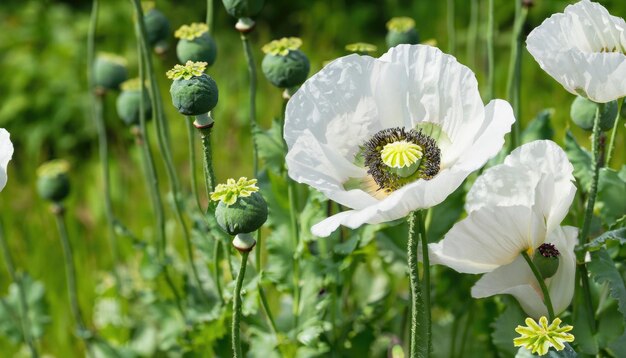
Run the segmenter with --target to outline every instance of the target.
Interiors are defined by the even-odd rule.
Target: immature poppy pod
[[[215,61],[217,54],[217,47],[215,41],[210,35],[208,26],[203,23],[191,23],[193,24],[181,26],[175,33],[175,37],[179,39],[176,49],[177,57],[181,63],[186,63],[187,61],[202,62],[206,62],[208,66],[211,66]]]
[[[268,211],[267,204],[261,195],[258,191],[259,189],[256,185],[257,180],[243,177],[238,180],[230,179],[224,184],[219,184],[211,194],[211,200],[219,202],[215,212],[215,216],[218,224],[224,231],[233,236],[253,232],[260,228],[267,221]]]
[[[203,115],[211,111],[216,105],[218,101],[218,88],[216,83],[211,77],[204,73],[207,63],[203,62],[195,62],[189,61],[184,65],[177,65],[171,70],[167,71],[167,77],[173,80],[170,91],[173,104],[181,114],[189,116],[196,116]]]
[[[94,78],[96,87],[105,90],[117,90],[122,82],[126,81],[128,77],[127,62],[123,57],[114,54],[106,53],[99,53],[94,64]]]
[[[138,78],[134,78],[124,82],[121,86],[122,91],[120,93],[116,101],[116,107],[118,116],[123,120],[125,124],[129,126],[140,124],[140,104],[142,93],[144,97],[144,117],[147,120],[151,118],[152,109],[149,96],[145,86],[141,86],[140,82]]]
[[[55,203],[63,201],[70,194],[70,183],[68,173],[70,167],[68,162],[64,160],[59,159],[47,162],[43,164],[38,168],[37,173],[38,178],[37,183],[37,190],[40,196],[44,199]]]
[[[617,117],[618,111],[617,101],[612,101],[600,104],[594,102],[584,97],[578,96],[573,102],[570,109],[570,115],[573,122],[578,126],[584,130],[591,131],[593,128],[596,112],[599,106],[600,113],[599,124],[601,131],[606,131],[611,130]]]
[[[225,8],[228,14],[236,18],[247,18],[255,16],[260,12],[264,4],[264,0],[222,0]]]
[[[388,30],[386,37],[386,42],[388,47],[393,47],[402,44],[419,44],[419,34],[415,27],[415,22],[412,18],[406,17],[394,17],[388,21],[386,25]]]
[[[168,41],[170,35],[171,29],[170,23],[166,16],[160,11],[154,8],[152,4],[148,3],[147,8],[144,14],[144,21],[146,28],[148,43],[154,48],[157,53],[164,53],[169,46]]]
[[[303,83],[307,78],[310,68],[310,63],[306,55],[298,48],[303,44],[299,38],[291,37],[289,38],[283,38],[279,40],[275,40],[263,46],[262,50],[265,54],[262,64],[262,70],[267,79],[275,86],[281,88],[289,88],[297,86]]]

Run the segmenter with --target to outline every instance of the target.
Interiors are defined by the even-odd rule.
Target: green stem
[[[473,322],[473,319],[474,311],[471,306],[473,302],[474,301],[470,301],[469,306],[467,309],[469,312],[467,316],[467,319],[464,326],[463,331],[461,338],[461,343],[459,351],[459,356],[463,358],[463,353],[464,353],[470,326]]]
[[[549,291],[541,274],[536,266],[525,250],[521,254],[529,266],[533,273],[539,285],[544,297],[544,302],[548,312],[549,320],[551,322],[554,320],[555,316],[552,302],[550,296]]]
[[[616,135],[618,131],[618,126],[621,115],[619,114],[621,111],[621,107],[619,111],[618,109],[618,114],[615,120],[614,124],[610,138],[609,145],[607,151],[606,162],[605,162],[607,167],[610,166],[610,162],[612,158],[612,154],[615,146],[615,143]],[[621,106],[624,106],[624,101],[622,101]]]
[[[471,0],[470,7],[470,20],[469,25],[467,31],[467,58],[468,64],[470,68],[474,68],[476,57],[476,48],[478,33],[478,26],[479,4],[479,0]]]
[[[140,31],[140,36],[139,41],[142,47],[146,68],[150,82],[152,106],[155,110],[155,119],[157,130],[157,141],[161,152],[164,158],[166,170],[170,184],[170,188],[173,195],[175,214],[183,232],[183,236],[185,243],[186,252],[190,267],[199,292],[200,292],[204,300],[208,300],[208,296],[204,290],[196,267],[191,239],[188,227],[183,216],[181,198],[180,188],[167,140],[167,130],[165,127],[165,118],[158,86],[148,44],[146,40],[147,36],[147,32],[143,16],[143,11],[139,0],[132,0],[135,7],[135,12]]]
[[[38,352],[33,338],[31,332],[28,306],[24,283],[24,275],[18,276],[17,271],[16,273],[14,262],[4,235],[4,226],[0,217],[0,246],[2,249],[4,258],[11,280],[17,285],[21,309],[20,320],[21,327],[24,340],[28,346],[32,357],[39,357]]]
[[[264,290],[261,284],[260,279],[258,285],[260,299],[261,303],[273,334],[276,336],[278,332],[277,327],[275,322]]]
[[[594,311],[592,302],[591,291],[589,284],[589,275],[585,264],[583,263],[577,265],[581,283],[582,283],[583,296],[584,306],[587,311],[588,324],[592,333],[595,335],[596,331],[595,312]]]
[[[214,247],[213,253],[214,279],[219,298],[221,303],[224,304],[225,302],[222,291],[220,277],[220,264],[219,266],[220,258],[220,250],[221,240],[215,239],[216,241]]]
[[[245,274],[249,252],[241,252],[241,263],[239,272],[237,276],[235,289],[234,292],[233,311],[232,328],[232,342],[233,358],[238,358],[243,357],[242,353],[240,333],[240,325],[242,313],[242,309],[241,305],[242,301],[241,296],[241,292]]]
[[[188,138],[188,144],[190,168],[191,187],[192,193],[195,199],[197,207],[200,212],[204,212],[203,211],[200,198],[197,186],[196,169],[196,159],[195,142],[195,138],[194,127],[190,118],[191,117],[186,117],[186,122]]]
[[[409,357],[413,358],[420,357],[428,357],[428,345],[420,344],[422,336],[420,331],[423,323],[420,313],[423,309],[422,304],[423,300],[420,283],[418,261],[418,252],[420,229],[420,216],[417,212],[413,212],[408,216],[409,230],[409,234],[407,242],[407,254],[411,294],[411,319],[410,342],[410,353]]]
[[[447,21],[448,43],[448,53],[455,55],[456,50],[456,42],[455,19],[455,7],[454,0],[447,0]]]
[[[425,336],[427,344],[427,349],[429,353],[431,350],[431,326],[430,281],[430,268],[428,246],[428,241],[426,236],[424,216],[421,211],[417,213],[420,235],[420,239],[422,246],[422,253],[423,271],[421,283],[421,287],[423,308],[421,311],[422,315],[422,321],[425,332]]]
[[[64,210],[61,204],[56,204],[55,202],[53,209],[54,214],[63,251],[68,293],[71,310],[79,336],[84,342],[87,348],[89,347],[87,336],[89,336],[88,332],[84,323],[78,300],[78,295],[76,279],[76,273],[75,269],[72,248],[68,236],[64,218]]]
[[[294,322],[294,328],[297,330],[299,318],[300,306],[300,287],[299,246],[299,234],[297,216],[297,206],[295,188],[295,182],[287,177],[288,189],[288,196],[290,207],[290,222],[291,234],[294,241],[294,249],[295,251],[293,261],[293,274],[294,296],[293,310]]]
[[[160,263],[164,270],[164,276],[167,284],[175,298],[176,305],[182,317],[186,317],[182,304],[181,298],[176,287],[173,282],[166,264],[166,251],[167,241],[165,229],[165,217],[162,199],[159,189],[159,183],[154,160],[150,145],[150,139],[146,124],[144,96],[140,96],[139,106],[140,134],[141,139],[139,142],[142,155],[142,161],[147,182],[147,186],[155,215],[155,229],[157,239],[155,243],[155,249],[159,258]],[[140,83],[145,83],[144,63],[145,65],[144,56],[140,42],[140,34],[139,25],[135,25],[135,29],[137,40],[138,64],[138,68]]]
[[[253,168],[254,178],[258,177],[258,151],[257,144],[254,138],[257,125],[256,120],[256,92],[257,80],[256,69],[252,49],[248,37],[242,33],[241,38],[247,63],[250,80],[250,86],[249,90],[250,100],[250,111],[249,118],[251,131],[251,135],[253,143]]]
[[[206,19],[206,23],[209,29],[209,33],[214,33],[213,22],[213,13],[214,9],[213,0],[207,0],[207,8]]]
[[[584,245],[587,241],[590,229],[597,192],[600,165],[599,161],[600,157],[600,143],[599,139],[601,132],[599,124],[600,114],[599,106],[597,106],[594,121],[592,140],[592,181],[589,188],[583,224],[579,239],[580,245]]]
[[[520,103],[521,89],[520,91],[521,83],[522,45],[522,29],[527,17],[528,9],[522,6],[522,0],[515,0],[515,19],[511,41],[511,54],[509,66],[509,70],[507,84],[507,91],[509,102],[511,102],[516,120],[512,127],[511,140],[509,152],[520,145],[521,121],[521,107]]]
[[[212,160],[212,156],[211,137],[210,137],[212,126],[208,126],[204,127],[197,127],[201,139],[201,143],[203,148],[204,170],[205,185],[207,197],[209,200],[209,209],[211,205],[210,193],[214,191],[215,187],[216,180]]]
[[[495,98],[495,54],[494,45],[495,21],[494,0],[488,0],[488,9],[487,34],[486,42],[487,46],[487,79],[487,100],[489,101]]]

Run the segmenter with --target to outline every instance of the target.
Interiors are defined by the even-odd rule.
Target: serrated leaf
[[[598,250],[604,246],[607,241],[611,241],[616,242],[621,245],[626,244],[626,228],[622,228],[607,232],[606,232],[591,241],[583,246],[589,251],[594,251]]]
[[[595,209],[599,211],[605,225],[609,227],[615,223],[619,219],[626,214],[626,181],[623,180],[618,172],[609,168],[601,168],[598,184],[598,191]],[[620,171],[622,172],[626,172],[626,166]]]
[[[579,145],[570,131],[567,131],[565,139],[565,151],[569,160],[572,164],[574,168],[574,175],[576,179],[580,184],[582,190],[585,192],[589,189],[592,179],[592,158],[590,153]]]
[[[526,316],[517,304],[509,304],[506,308],[495,320],[491,325],[493,329],[491,336],[492,341],[502,356],[507,357],[514,356],[518,350],[513,344],[513,340],[519,335],[515,332],[515,328],[519,325],[524,325],[524,321]]]
[[[528,143],[536,140],[553,139],[554,133],[551,123],[551,119],[554,113],[554,109],[550,108],[551,109],[545,109],[539,112],[533,120],[529,123],[522,133],[521,136],[522,143]]]
[[[21,285],[24,289],[26,301],[28,308],[28,318],[30,327],[31,335],[36,338],[41,337],[44,332],[44,328],[50,321],[47,304],[45,300],[45,289],[43,284],[38,281],[34,281],[29,275],[25,274],[21,278],[22,282]],[[2,302],[0,305],[0,332],[12,341],[17,342],[23,341],[23,335],[21,323],[22,306],[20,296],[20,286],[13,282],[9,287],[9,292],[6,296],[1,298]]]

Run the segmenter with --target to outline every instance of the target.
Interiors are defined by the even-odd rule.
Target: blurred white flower
[[[488,169],[478,178],[467,196],[466,203],[467,218],[459,222],[447,233],[442,241],[429,245],[432,255],[431,259],[433,264],[443,264],[463,273],[487,273],[472,287],[472,296],[476,298],[488,297],[497,294],[511,294],[518,300],[528,315],[537,318],[547,314],[539,284],[521,253],[525,251],[532,258],[535,251],[544,244],[552,244],[560,252],[558,269],[553,277],[545,279],[555,313],[563,312],[571,301],[574,290],[575,262],[574,249],[577,237],[577,228],[559,226],[569,211],[576,190],[572,174],[573,168],[562,149],[552,141],[535,141],[517,148],[505,159],[504,163]]]
[[[526,40],[528,50],[542,68],[551,76],[564,86],[567,91],[580,95],[598,103],[605,103],[626,96],[626,23],[624,19],[613,16],[600,4],[586,0],[582,0],[575,4],[566,7],[564,13],[554,14],[531,32]]]
[[[356,228],[366,223],[375,224],[405,217],[413,210],[431,207],[441,202],[460,185],[471,172],[479,168],[500,150],[514,120],[512,109],[506,101],[494,100],[484,107],[473,72],[436,48],[422,45],[399,45],[378,59],[367,56],[350,55],[334,61],[304,83],[287,104],[284,137],[289,149],[286,159],[290,176],[297,181],[314,187],[331,199],[352,209],[333,216],[313,226],[312,233],[318,236],[327,236],[341,225]]]
[[[12,142],[10,140],[10,133],[3,128],[0,128],[0,191],[5,187],[7,180],[7,166],[12,157],[14,150]]]

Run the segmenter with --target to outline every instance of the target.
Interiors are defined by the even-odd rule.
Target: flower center
[[[419,130],[407,130],[403,128],[390,128],[378,132],[364,145],[362,153],[364,161],[364,165],[368,168],[368,172],[380,190],[389,193],[405,185],[420,179],[428,180],[434,177],[440,170],[440,150],[437,146],[436,141]]]
[[[545,243],[541,245],[540,245],[538,249],[539,253],[544,257],[548,258],[557,257],[561,254],[560,253],[557,248],[553,244]]]

